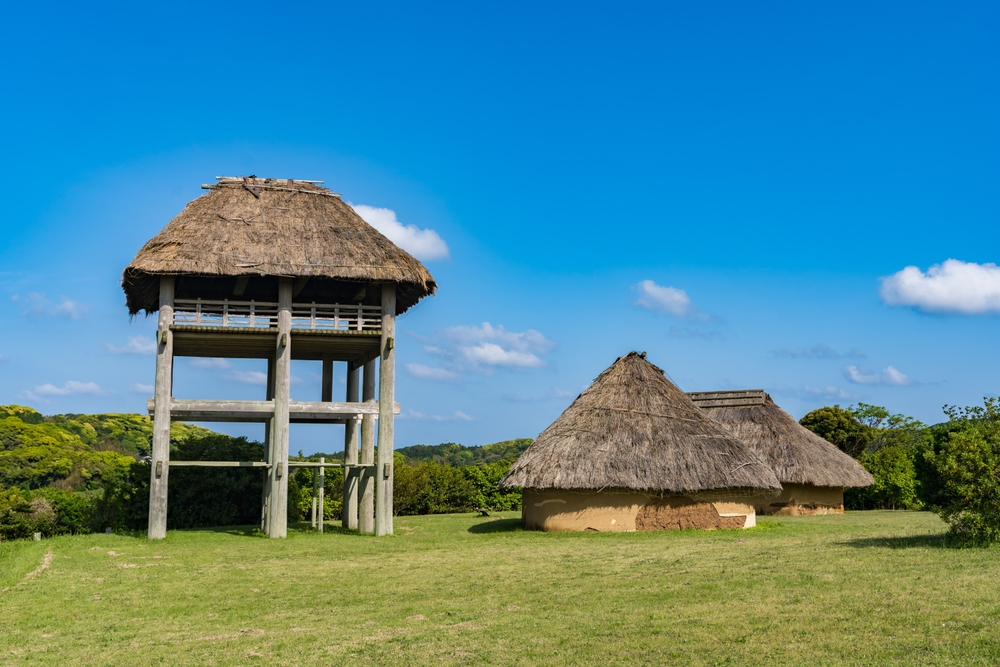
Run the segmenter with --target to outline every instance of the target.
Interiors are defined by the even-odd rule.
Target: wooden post
[[[170,328],[173,322],[175,280],[173,276],[163,276],[160,280],[159,306],[154,404],[150,492],[147,535],[149,539],[162,539],[166,537],[170,435],[170,403],[172,384],[173,352],[173,333]]]
[[[311,527],[315,529],[317,526],[318,493],[318,469],[313,467],[312,505],[311,510]]]
[[[285,538],[287,534],[289,419],[290,385],[292,282],[291,278],[279,278],[275,371],[274,415],[271,428],[273,457],[270,462],[271,497],[269,507],[268,536],[272,538]]]
[[[332,394],[333,380],[333,358],[329,355],[324,355],[322,361],[321,401],[326,402],[333,402]]]
[[[383,283],[381,303],[382,309],[380,374],[379,383],[379,414],[376,476],[375,521],[375,536],[393,535],[392,486],[393,482],[394,380],[396,291],[395,283]]]
[[[264,475],[264,481],[262,493],[262,507],[261,530],[266,533],[268,524],[269,505],[271,496],[271,479],[270,472],[265,468]],[[264,461],[269,464],[273,459],[271,431],[273,419],[267,419],[264,425]],[[267,360],[267,375],[265,395],[265,400],[274,400],[274,358],[270,356]]]
[[[360,435],[360,429],[356,419],[348,419],[345,424],[345,458],[342,521],[343,528],[354,530],[358,529],[358,485],[357,468],[351,466],[358,464],[358,447]],[[360,369],[355,363],[348,363],[346,402],[359,402],[359,389]]]
[[[374,488],[375,478],[372,467],[361,468],[361,474],[359,478],[359,532],[363,534],[374,534]],[[363,416],[361,424],[361,464],[371,466],[375,461],[375,417],[369,414]],[[364,364],[363,368],[362,395],[362,400],[367,403],[375,403],[376,376],[376,362],[372,359]]]
[[[319,470],[319,504],[318,533],[324,533],[325,507],[325,467],[322,466],[325,464],[325,457],[321,457],[319,459],[321,466]]]

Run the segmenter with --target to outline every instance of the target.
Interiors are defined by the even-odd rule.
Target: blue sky
[[[142,411],[155,365],[144,344],[156,327],[151,318],[129,321],[118,280],[137,250],[219,174],[320,179],[353,204],[382,209],[378,223],[423,254],[441,289],[399,320],[397,446],[455,441],[470,445],[539,434],[599,372],[628,350],[643,350],[685,390],[765,388],[796,417],[827,403],[874,402],[934,423],[944,403],[972,404],[999,391],[1000,286],[998,212],[1000,10],[990,3],[908,3],[636,4],[392,4],[85,6],[7,8],[0,35],[5,80],[0,91],[0,172],[9,192],[0,216],[0,403],[27,403],[46,413]],[[257,363],[178,363],[176,396],[257,398]],[[292,449],[333,451],[341,445],[336,427],[300,426],[293,431]],[[294,398],[318,399],[317,369],[304,362],[295,368]],[[259,437],[258,426],[227,426],[228,431]]]

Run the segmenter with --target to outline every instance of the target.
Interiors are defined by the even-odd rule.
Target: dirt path
[[[41,564],[34,570],[26,574],[25,581],[33,579],[49,567],[54,557],[53,551],[49,551],[43,558]]]

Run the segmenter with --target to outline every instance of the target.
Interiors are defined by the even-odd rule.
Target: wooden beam
[[[359,482],[359,532],[363,534],[374,534],[374,475],[366,473],[373,471],[371,467],[360,471]],[[375,466],[375,415],[367,414],[362,416],[361,432],[361,452],[360,461],[362,465]],[[362,400],[367,405],[375,406],[376,376],[376,363],[374,359],[364,362],[362,376]]]
[[[220,400],[205,400],[171,399],[169,404],[172,421],[232,422],[261,422],[270,419],[275,411],[276,401]],[[379,415],[379,407],[375,404],[356,402],[308,402],[288,401],[288,416],[297,423],[324,422],[335,420],[349,420],[364,414]],[[150,414],[154,414],[155,400],[147,401],[147,408]],[[400,404],[394,404],[394,413],[399,415],[401,408]]]
[[[269,507],[268,534],[269,538],[285,538],[287,534],[288,471],[290,393],[290,384],[292,295],[292,280],[288,278],[279,278],[278,319],[275,354],[275,392],[273,404],[272,431],[272,450],[274,454],[270,471],[272,487],[272,495]]]
[[[396,284],[383,282],[381,303],[382,309],[382,332],[380,344],[381,354],[380,358],[378,443],[376,461],[375,536],[393,535],[393,487],[394,403],[395,321],[396,307]]]
[[[172,374],[173,364],[173,334],[170,328],[173,317],[175,282],[174,276],[162,276],[160,282],[155,389],[153,403],[153,425],[150,494],[147,535],[149,539],[162,539],[166,537],[170,436]]]
[[[269,468],[268,462],[259,461],[245,462],[247,461],[171,461],[169,466],[174,467],[238,467],[261,468]]]

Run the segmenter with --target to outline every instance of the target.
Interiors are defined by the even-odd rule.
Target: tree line
[[[997,398],[986,398],[983,405],[966,407],[944,406],[948,421],[928,426],[908,416],[891,413],[884,407],[861,403],[844,409],[837,405],[812,411],[799,420],[801,424],[859,461],[874,476],[873,486],[845,490],[845,508],[850,509],[923,509],[938,513],[949,525],[951,539],[957,544],[986,544],[1000,541],[1000,403]]]
[[[90,531],[144,529],[148,510],[149,454],[153,423],[144,415],[125,414],[45,416],[24,406],[0,406],[0,540]],[[879,406],[862,403],[843,408],[836,404],[810,412],[799,422],[859,461],[874,476],[873,486],[845,491],[846,509],[907,509],[936,511],[948,524],[955,544],[983,544],[1000,541],[1000,402],[988,397],[981,406],[943,408],[948,420],[931,426]],[[499,492],[497,484],[532,439],[518,439],[470,448],[455,443],[411,446],[395,451],[394,511],[399,515],[520,509],[520,489]],[[264,474],[257,468],[178,468],[171,470],[169,528],[258,524]],[[171,457],[184,460],[263,460],[262,444],[175,422],[171,432]],[[289,520],[306,521],[311,510],[312,470],[299,469],[289,478]],[[337,520],[341,511],[343,470],[334,468],[325,475],[326,520]],[[341,453],[327,456],[328,460],[343,459]]]

